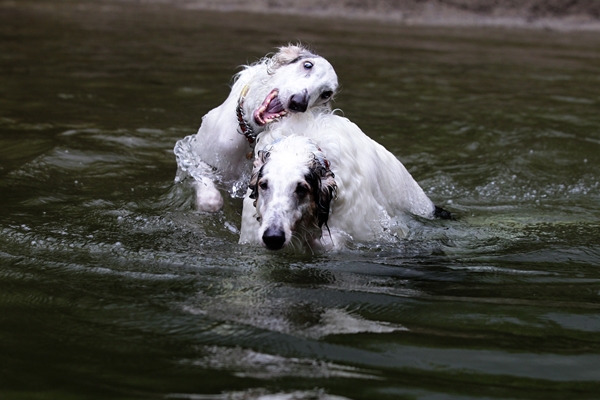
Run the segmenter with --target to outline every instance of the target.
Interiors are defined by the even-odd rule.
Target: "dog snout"
[[[299,112],[304,112],[307,110],[309,101],[308,90],[304,89],[301,93],[297,93],[291,96],[288,107],[290,111]]]
[[[271,250],[278,250],[282,248],[285,242],[285,232],[281,229],[269,227],[263,234],[262,239],[266,247]]]

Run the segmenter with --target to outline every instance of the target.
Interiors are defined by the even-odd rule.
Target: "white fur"
[[[291,136],[276,143],[257,154],[249,190],[249,198],[255,199],[255,210],[246,207],[243,212],[253,214],[259,225],[251,221],[242,224],[242,236],[251,238],[274,250],[291,245],[298,248],[320,248],[321,228],[322,223],[318,217],[319,204],[326,205],[325,219],[329,214],[329,205],[336,192],[335,182],[324,155],[312,140],[301,136]],[[244,215],[243,221],[246,222],[248,215]]]
[[[311,53],[302,46],[284,46],[273,56],[262,60],[254,65],[246,66],[244,70],[236,75],[231,91],[225,102],[205,115],[198,132],[177,142],[175,149],[178,165],[178,179],[187,174],[195,179],[197,209],[204,211],[217,211],[223,206],[223,199],[218,189],[218,185],[232,192],[244,184],[251,167],[246,155],[252,152],[252,147],[240,131],[236,111],[237,105],[245,86],[248,90],[243,103],[245,120],[257,134],[273,123],[281,124],[294,119],[290,105],[294,95],[305,94],[307,101],[307,110],[318,112],[329,109],[329,101],[337,89],[338,85],[337,76],[331,64],[326,59]],[[254,118],[254,113],[273,89],[278,89],[278,98],[288,115],[264,125],[257,123]],[[323,93],[332,95],[323,98]],[[312,63],[309,69],[307,63]]]
[[[411,214],[426,218],[433,218],[435,206],[399,160],[382,146],[368,137],[353,123],[347,119],[330,113],[315,115],[308,113],[298,117],[294,125],[279,126],[274,125],[260,135],[256,150],[268,148],[275,142],[291,135],[298,135],[315,141],[330,163],[337,187],[337,199],[331,204],[331,213],[328,224],[329,232],[324,226],[322,232],[327,236],[320,241],[325,247],[340,249],[346,240],[371,241],[381,239],[382,235],[389,230],[393,218]],[[254,208],[252,199],[245,197],[243,210],[240,243],[262,243],[261,229],[254,217],[257,212]],[[302,171],[301,162],[288,156],[290,165],[281,165],[273,174],[279,180],[296,179],[297,173],[289,172],[295,169]],[[276,144],[271,153],[273,154],[283,147]]]

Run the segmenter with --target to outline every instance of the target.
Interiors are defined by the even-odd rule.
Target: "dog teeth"
[[[285,110],[268,118],[263,119],[263,120],[265,124],[268,123],[272,122],[278,119],[280,119],[288,114]]]
[[[254,118],[256,122],[260,125],[264,125],[273,121],[287,114],[286,110],[281,111],[280,113],[274,114],[266,118],[264,116],[270,104],[278,95],[278,90],[274,88],[267,96],[260,107],[257,108],[254,113]]]

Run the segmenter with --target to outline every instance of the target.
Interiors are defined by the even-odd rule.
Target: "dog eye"
[[[314,64],[311,62],[308,61],[303,64],[303,65],[306,70],[307,68],[307,70],[312,68]]]
[[[307,196],[309,190],[307,186],[304,184],[298,184],[298,185],[295,192],[297,196],[301,199]]]
[[[259,181],[259,186],[261,190],[267,190],[269,186],[268,187],[268,182],[266,181],[261,181],[260,183]]]
[[[321,94],[321,98],[325,100],[330,98],[333,95],[333,91],[326,91]]]

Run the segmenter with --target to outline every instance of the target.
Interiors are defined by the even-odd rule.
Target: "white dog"
[[[275,126],[261,134],[249,190],[249,195],[244,199],[240,243],[261,243],[269,249],[276,250],[287,246],[298,249],[316,251],[342,248],[347,240],[372,241],[389,234],[395,217],[411,214],[430,219],[435,217],[450,218],[449,213],[435,206],[399,160],[382,146],[368,137],[354,124],[345,118],[330,113],[317,115],[305,114],[302,124],[298,123],[292,126]]]
[[[195,179],[196,199],[197,208],[202,211],[219,211],[223,205],[223,199],[215,184],[221,184],[234,195],[244,192],[250,170],[248,159],[252,157],[252,152],[257,135],[274,121],[295,123],[292,113],[298,114],[310,111],[318,113],[329,109],[329,102],[338,88],[337,75],[328,61],[303,47],[290,45],[280,48],[276,54],[249,66],[235,76],[235,81],[228,97],[223,104],[207,113],[204,117],[198,132],[177,142],[174,151],[177,157],[178,171],[176,181],[190,174]]]

